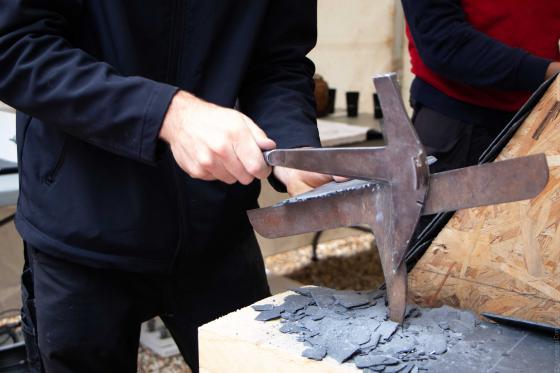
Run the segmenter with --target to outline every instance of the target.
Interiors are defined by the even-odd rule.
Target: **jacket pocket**
[[[49,171],[47,173],[43,181],[47,185],[51,185],[55,182],[60,170],[64,163],[66,155],[67,139],[65,138],[59,152],[58,156],[56,157],[56,161]]]

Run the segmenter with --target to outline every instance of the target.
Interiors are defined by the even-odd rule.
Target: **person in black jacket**
[[[197,327],[205,322],[269,295],[262,258],[245,211],[257,207],[259,181],[271,173],[260,152],[271,148],[319,147],[313,95],[313,64],[305,57],[316,42],[316,1],[289,0],[206,1],[151,0],[140,2],[129,0],[0,0],[0,100],[16,108],[20,189],[16,225],[26,244],[26,263],[22,277],[23,307],[22,317],[30,362],[35,369],[50,372],[135,371],[140,323],[159,314],[169,328],[189,366],[197,372]],[[328,176],[277,168],[272,172],[294,194],[332,180]]]

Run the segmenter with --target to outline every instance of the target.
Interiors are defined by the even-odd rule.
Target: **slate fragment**
[[[260,314],[257,320],[267,320],[282,317],[281,332],[296,334],[294,338],[308,347],[304,355],[317,360],[330,356],[341,363],[351,358],[356,364],[365,364],[366,359],[374,359],[375,364],[365,368],[364,372],[413,373],[425,370],[429,361],[446,352],[448,347],[458,343],[464,336],[459,332],[474,331],[479,322],[471,312],[459,311],[447,306],[436,309],[424,309],[413,306],[408,306],[403,327],[387,319],[387,308],[382,300],[376,301],[384,296],[384,292],[353,292],[311,287],[294,289],[299,294],[287,296],[284,304],[278,306],[261,304],[253,306]]]
[[[376,331],[377,332],[381,335],[381,339],[385,341],[389,339],[396,331],[399,325],[399,324],[390,320],[387,320],[380,324]]]
[[[318,307],[323,308],[327,308],[334,304],[335,300],[333,296],[324,294],[312,294],[313,301],[315,302]]]
[[[348,336],[349,341],[352,343],[359,345],[363,345],[369,342],[371,338],[371,332],[367,329],[362,327],[357,329],[353,328],[351,333]]]
[[[282,306],[286,312],[293,314],[310,304],[311,299],[305,296],[301,295],[289,295],[284,299],[284,303]]]
[[[355,365],[359,368],[368,368],[373,366],[386,365],[392,365],[399,364],[400,360],[388,355],[374,355],[371,354],[367,355],[360,355],[355,357],[354,360]]]
[[[267,321],[280,318],[282,310],[280,307],[276,307],[271,310],[263,311],[255,318],[255,320],[260,321]]]
[[[260,312],[261,311],[268,311],[272,310],[275,306],[272,304],[257,304],[252,306],[252,308],[256,311]]]
[[[344,362],[354,355],[359,349],[359,346],[348,342],[344,340],[337,340],[333,341],[329,341],[327,348],[327,352],[329,356],[330,356],[338,362],[342,364]]]
[[[387,366],[383,372],[386,373],[407,373],[411,370],[412,366],[409,366],[411,365],[404,363],[402,363],[397,365],[391,366]]]
[[[446,337],[442,334],[437,334],[432,337],[429,351],[426,351],[431,354],[435,354],[439,355],[445,353],[447,350],[447,341]]]
[[[293,334],[298,333],[302,331],[302,328],[293,323],[287,323],[281,326],[280,328],[280,332],[288,334]]]
[[[347,309],[369,304],[369,298],[365,295],[360,294],[353,292],[350,293],[339,293],[334,295],[334,299],[335,299],[337,304],[339,304]]]
[[[380,366],[375,366],[368,368],[363,371],[365,373],[370,373],[383,372],[385,368],[385,366],[383,365],[378,365]]]
[[[382,336],[378,333],[373,333],[371,337],[369,342],[365,344],[360,346],[360,349],[364,352],[369,352],[377,347],[381,337]]]
[[[323,360],[327,353],[327,351],[325,347],[321,346],[317,346],[315,347],[309,348],[305,350],[302,352],[302,356],[307,358],[310,359],[319,361]]]
[[[474,326],[471,327],[470,325],[466,323],[461,320],[452,320],[448,322],[449,328],[452,332],[464,334],[466,333],[471,332],[474,327]]]
[[[304,313],[309,316],[315,315],[321,313],[322,313],[322,311],[318,306],[314,305],[310,305],[305,308]]]

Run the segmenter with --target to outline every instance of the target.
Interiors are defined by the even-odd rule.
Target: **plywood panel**
[[[550,178],[545,190],[532,200],[458,211],[434,241],[410,275],[410,297],[417,302],[426,305],[446,304],[479,312],[486,311],[560,325],[560,80],[557,79],[498,157],[502,160],[530,154],[545,153],[549,162]]]

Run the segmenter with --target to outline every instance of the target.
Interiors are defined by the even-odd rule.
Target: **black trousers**
[[[138,346],[141,323],[159,315],[170,331],[188,365],[198,373],[197,327],[207,322],[270,295],[266,278],[262,256],[252,231],[242,242],[229,244],[220,252],[202,254],[195,258],[187,256],[174,275],[150,275],[86,267],[48,255],[37,248],[26,245],[26,262],[22,277],[22,291],[23,301],[22,316],[29,360],[35,372],[136,372]]]
[[[424,106],[416,105],[412,119],[416,131],[427,153],[437,158],[437,162],[430,166],[431,173],[435,173],[469,166],[477,164],[480,156],[497,136],[507,123],[487,123],[483,125],[469,123],[448,117],[436,111]],[[416,227],[411,246],[416,243],[420,235],[436,215],[421,216]]]
[[[434,173],[478,164],[478,159],[507,123],[496,123],[474,124],[450,118],[436,111],[424,106],[416,106],[412,121],[418,135],[428,154],[436,157],[438,161],[429,168]]]

